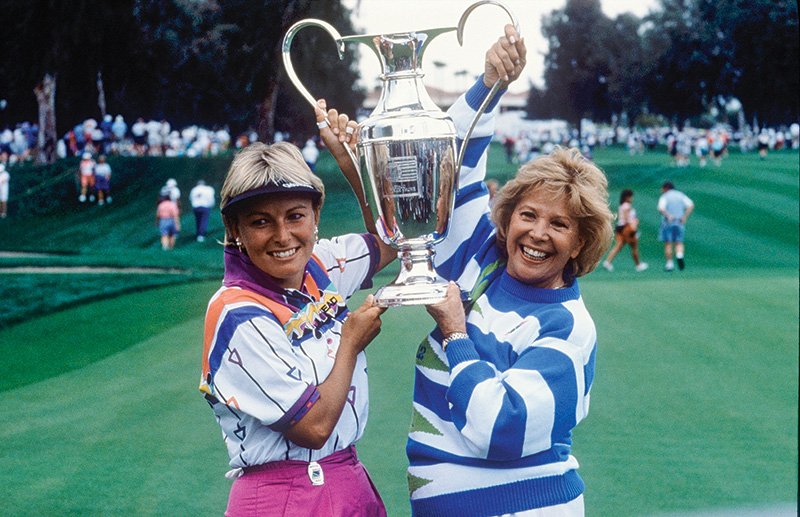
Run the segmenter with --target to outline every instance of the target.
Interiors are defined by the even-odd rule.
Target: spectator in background
[[[6,165],[0,162],[0,218],[7,218],[7,204],[9,196],[9,191],[10,175],[6,169]]]
[[[125,138],[127,131],[127,125],[122,115],[117,115],[111,127],[113,138],[115,142],[119,142]]]
[[[792,149],[796,149],[800,148],[800,124],[796,123],[792,123],[789,130],[792,148]]]
[[[69,156],[77,156],[78,152],[78,147],[77,134],[74,128],[73,128],[65,135],[64,139],[67,145],[68,153]]]
[[[97,121],[91,118],[85,120],[81,126],[82,130],[81,134],[83,135],[84,149],[94,153],[99,153],[98,149],[94,145],[93,135],[94,131],[97,127]]]
[[[104,138],[103,131],[99,127],[95,127],[91,133],[92,149],[98,154],[103,154],[107,151],[104,150]]]
[[[767,129],[762,129],[757,139],[757,147],[759,155],[762,160],[766,158],[769,148],[769,135]]]
[[[302,149],[302,153],[304,160],[313,173],[315,170],[315,166],[319,155],[319,151],[316,144],[313,139],[308,139],[305,144],[304,148]]]
[[[81,193],[80,192],[79,201],[83,203],[87,201],[87,193],[89,196],[89,201],[94,202],[95,198],[94,194],[95,180],[95,163],[90,152],[86,152],[85,151],[79,164],[79,169]]]
[[[725,152],[727,147],[727,143],[726,136],[722,131],[715,131],[714,134],[713,139],[711,143],[711,152],[714,164],[717,166],[720,166],[722,162],[722,158]]]
[[[176,235],[181,229],[180,224],[179,211],[177,205],[172,201],[168,195],[160,195],[156,216],[156,223],[158,227],[160,236],[162,250],[172,250],[174,247]]]
[[[113,118],[110,114],[106,114],[100,124],[100,130],[102,135],[102,139],[100,147],[100,154],[106,154],[109,152],[111,143],[113,138],[112,125],[113,127]]]
[[[682,192],[675,190],[673,182],[667,181],[662,186],[662,193],[658,202],[658,210],[662,215],[662,224],[660,230],[659,240],[664,241],[664,253],[666,261],[664,270],[670,272],[674,270],[673,251],[680,270],[685,269],[684,244],[685,222],[694,209],[694,202]]]
[[[701,132],[696,138],[694,142],[695,153],[699,161],[700,167],[705,167],[707,163],[707,159],[709,152],[709,144],[707,136]]]
[[[0,154],[7,156],[12,153],[11,147],[14,137],[13,132],[9,126],[5,126],[5,127],[0,134]]]
[[[214,188],[206,184],[204,180],[199,180],[196,185],[190,192],[189,196],[191,205],[194,213],[196,228],[196,238],[197,242],[204,242],[211,208],[212,208],[215,202],[215,192]]]
[[[135,153],[140,156],[145,154],[147,142],[147,124],[143,118],[138,118],[131,128],[131,132],[133,137]]]
[[[175,204],[180,211],[180,200],[181,194],[180,190],[177,185],[177,181],[173,178],[169,178],[164,187],[161,188],[160,195],[169,197]]]
[[[505,151],[506,159],[507,163],[514,163],[515,146],[515,142],[513,138],[507,135],[503,140],[503,146]]]
[[[634,193],[631,189],[626,189],[621,192],[617,223],[615,229],[615,244],[603,263],[603,267],[610,272],[614,272],[614,267],[612,263],[615,257],[627,243],[630,247],[632,256],[635,264],[635,271],[640,272],[645,270],[650,266],[644,262],[640,262],[638,247],[638,236],[639,238],[638,226],[639,222],[632,204]]]
[[[154,156],[160,156],[162,153],[162,144],[161,123],[155,120],[151,120],[146,123],[147,145],[147,154]]]
[[[110,195],[110,180],[112,172],[109,164],[107,163],[105,155],[98,156],[98,162],[95,167],[95,188],[98,198],[98,205],[104,205],[106,202],[111,203],[112,199]]]

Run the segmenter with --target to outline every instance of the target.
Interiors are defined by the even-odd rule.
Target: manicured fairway
[[[797,276],[759,276],[681,280],[658,278],[585,281],[583,291],[602,337],[591,415],[575,432],[575,449],[587,486],[586,501],[591,515],[651,515],[659,512],[707,508],[710,503],[726,507],[789,502],[795,498],[797,450],[797,326]],[[8,496],[0,499],[0,514],[220,515],[230,483],[224,479],[226,457],[216,423],[197,389],[202,304],[194,305],[195,316],[153,331],[151,336],[111,356],[47,380],[4,392],[0,409],[5,418],[1,433],[0,482]],[[429,324],[424,310],[393,309],[385,316],[384,331],[369,349],[372,409],[367,433],[358,450],[375,480],[392,515],[408,515],[403,447],[408,424],[414,348]],[[31,345],[46,346],[48,335],[61,332],[63,320],[48,317],[22,326]],[[179,287],[145,292],[153,306],[173,298]],[[146,301],[141,294],[119,297],[120,306]],[[66,319],[95,304],[62,313]],[[215,283],[203,283],[195,291],[212,291]]]
[[[733,156],[719,168],[670,169],[663,154],[632,158],[618,149],[596,154],[611,180],[612,200],[622,188],[633,187],[642,221],[642,254],[652,268],[636,274],[626,250],[615,260],[615,273],[598,270],[581,281],[582,294],[599,330],[597,369],[589,417],[575,429],[574,448],[586,485],[587,516],[646,516],[794,504],[797,499],[798,431],[798,154],[771,155],[767,164],[752,156]],[[202,248],[184,240],[184,247],[162,261],[165,267],[188,266],[179,284],[153,288],[151,281],[131,279],[123,294],[99,293],[100,298],[0,329],[0,348],[5,359],[0,367],[0,487],[0,515],[222,515],[228,493],[227,456],[211,411],[197,390],[204,305],[219,283],[215,277],[217,247]],[[404,447],[409,421],[415,350],[432,323],[424,308],[393,308],[385,314],[382,334],[368,348],[371,389],[370,422],[358,449],[386,503],[390,517],[408,516]],[[687,232],[688,267],[684,272],[663,273],[654,206],[661,180],[671,179],[698,203]],[[135,245],[103,252],[117,262],[156,265],[160,256],[146,244],[151,227],[135,232],[135,224],[119,220]],[[347,188],[333,180],[328,216],[332,225],[345,219]],[[48,285],[6,274],[3,294],[14,297],[13,285]],[[97,256],[85,251],[58,261],[98,263]],[[390,281],[390,271],[376,279],[376,286]],[[351,217],[342,226],[349,231],[358,227]],[[350,306],[360,303],[366,293],[358,293]]]

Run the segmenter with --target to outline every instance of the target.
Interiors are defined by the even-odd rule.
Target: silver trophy
[[[463,44],[463,29],[469,14],[480,5],[491,4],[504,9],[519,32],[516,18],[504,4],[495,0],[484,0],[472,4],[461,16],[458,26],[388,34],[341,36],[329,23],[315,19],[302,20],[290,27],[283,40],[283,62],[290,80],[314,108],[316,102],[299,80],[292,66],[290,52],[293,37],[302,27],[315,26],[325,29],[336,42],[341,60],[346,42],[358,42],[369,46],[381,61],[382,92],[377,105],[369,117],[359,124],[360,137],[355,155],[347,148],[360,175],[356,189],[357,197],[368,204],[382,241],[398,249],[401,270],[397,278],[374,295],[379,306],[422,305],[432,304],[445,299],[448,282],[438,275],[433,266],[434,245],[447,235],[465,145],[457,152],[457,134],[452,119],[433,103],[423,85],[422,56],[425,49],[436,36],[456,30],[459,44]],[[496,93],[503,85],[500,79],[494,86],[470,125],[464,141],[468,140],[475,125]]]

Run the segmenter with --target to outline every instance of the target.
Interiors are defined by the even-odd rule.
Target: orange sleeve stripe
[[[280,321],[287,321],[292,316],[293,312],[288,308],[276,302],[254,292],[238,288],[228,288],[211,302],[207,310],[204,326],[204,340],[202,370],[204,379],[210,370],[209,359],[209,355],[219,320],[226,305],[236,303],[245,302],[249,302],[258,304],[268,308]]]

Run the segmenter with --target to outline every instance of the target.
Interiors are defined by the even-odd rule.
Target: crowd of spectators
[[[631,154],[639,154],[665,146],[669,154],[671,163],[677,166],[688,166],[694,155],[702,167],[710,160],[717,165],[732,145],[744,152],[758,151],[763,159],[770,150],[800,149],[800,129],[796,123],[788,127],[752,129],[748,126],[736,131],[728,126],[720,126],[709,129],[686,127],[682,129],[667,126],[640,129],[594,125],[580,133],[575,129],[562,128],[558,129],[522,130],[515,132],[498,132],[496,138],[503,142],[508,162],[523,164],[541,154],[549,154],[556,145],[580,148],[590,159],[595,147],[623,143]],[[129,124],[122,115],[107,115],[99,121],[90,118],[74,126],[58,140],[56,148],[58,157],[82,156],[87,152],[94,156],[114,154],[128,156],[184,156],[193,157],[214,155],[232,148],[239,149],[258,139],[254,131],[233,137],[226,127],[205,128],[194,124],[175,130],[168,121],[139,118]],[[0,162],[7,167],[33,159],[33,152],[37,145],[38,127],[35,123],[23,122],[12,128],[6,125],[0,132]],[[316,145],[313,149],[306,146],[305,152],[310,165],[315,162]],[[288,140],[288,134],[277,132],[274,141]]]
[[[561,129],[524,130],[513,134],[498,133],[497,137],[504,147],[507,161],[511,163],[522,164],[542,154],[548,154],[558,145],[579,148],[590,159],[595,147],[616,144],[624,144],[631,156],[666,148],[671,164],[682,167],[688,166],[694,158],[702,168],[709,162],[720,165],[723,157],[733,146],[742,152],[758,151],[763,159],[770,150],[800,149],[800,126],[795,123],[788,127],[753,129],[747,126],[735,132],[731,127],[722,125],[708,129],[686,127],[682,129],[667,126],[642,129],[634,129],[620,126],[616,128],[597,126],[580,134],[576,129]]]
[[[60,137],[56,145],[56,152],[59,158],[82,155],[87,152],[94,156],[114,154],[128,156],[184,156],[193,157],[215,155],[232,147],[240,147],[258,139],[254,133],[243,134],[234,140],[226,127],[205,128],[197,125],[191,125],[175,130],[168,121],[139,118],[129,124],[122,115],[107,115],[99,121],[90,118],[76,125]],[[38,137],[38,125],[27,121],[16,124],[13,128],[7,125],[0,132],[0,163],[10,166],[33,159]]]

